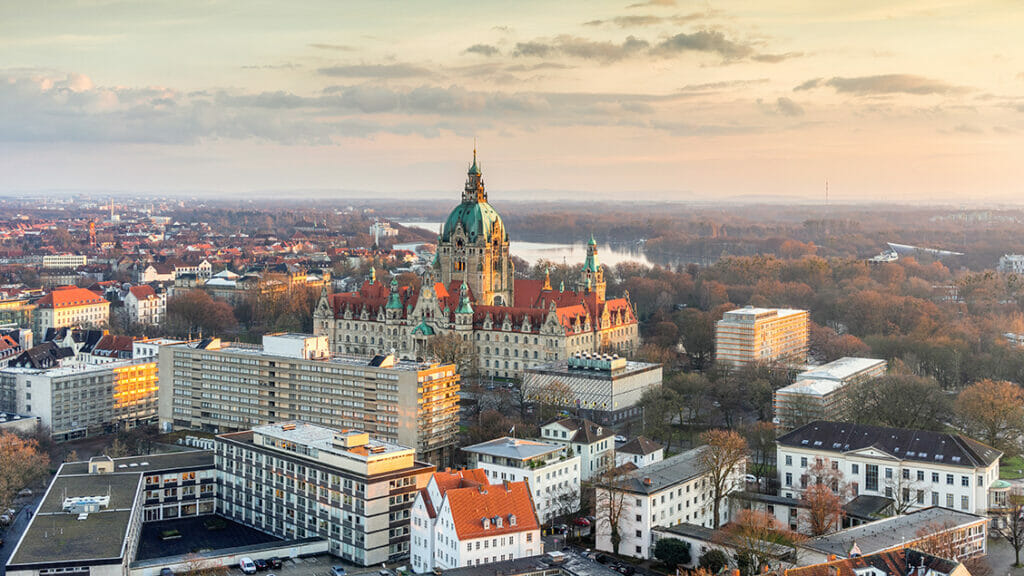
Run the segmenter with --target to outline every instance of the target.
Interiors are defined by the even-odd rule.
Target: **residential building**
[[[639,400],[647,391],[661,387],[663,370],[660,364],[631,361],[621,358],[616,354],[601,354],[578,351],[565,360],[550,363],[525,369],[522,385],[524,397],[530,401],[555,405],[602,424],[609,425],[640,416]]]
[[[777,438],[777,464],[782,496],[798,498],[813,479],[807,470],[816,466],[830,468],[842,476],[853,495],[883,496],[894,500],[896,512],[935,506],[942,506],[984,516],[996,503],[990,492],[992,486],[999,478],[1000,451],[959,434],[881,427],[839,422],[815,421]]]
[[[664,446],[659,443],[642,436],[638,436],[615,449],[615,467],[626,465],[627,463],[640,468],[662,461],[664,458]]]
[[[124,304],[129,322],[134,324],[159,325],[164,319],[166,315],[166,292],[162,290],[158,293],[152,286],[144,284],[130,287],[124,299]]]
[[[598,550],[614,552],[612,540],[612,521],[616,521],[621,540],[618,547],[618,554],[644,559],[652,558],[654,543],[651,530],[659,526],[671,526],[684,523],[702,526],[713,529],[729,520],[729,506],[726,499],[720,503],[720,518],[715,522],[713,493],[707,470],[701,462],[700,455],[708,446],[701,446],[644,467],[620,474],[598,485],[595,492],[598,514],[595,531],[595,545]],[[742,490],[744,485],[745,460],[737,464],[728,476],[728,492]]]
[[[20,434],[32,434],[36,432],[40,423],[40,418],[0,411],[0,431],[5,431],[14,432]]]
[[[533,492],[532,497],[541,522],[547,523],[561,516],[578,511],[580,504],[581,471],[580,466],[581,456],[568,453],[569,447],[550,443],[507,437],[497,439],[462,448],[467,454],[469,467],[483,469],[491,483],[527,481]]]
[[[540,528],[528,483],[524,481],[489,484],[485,472],[480,469],[436,472],[425,488],[421,489],[413,506],[411,528],[411,563],[413,571],[420,573],[429,572],[436,568],[446,570],[463,566],[478,566],[533,556],[544,551]]]
[[[683,522],[678,524],[657,526],[652,529],[652,551],[660,540],[671,539],[682,541],[689,545],[690,561],[681,566],[692,569],[698,567],[700,557],[712,550],[718,550],[725,554],[730,567],[736,567],[736,555],[751,546],[751,541],[701,525]],[[798,559],[795,547],[777,542],[758,541],[755,545],[762,556],[770,559],[771,569],[786,568],[794,565]],[[734,573],[730,570],[725,573]]]
[[[730,494],[730,504],[733,522],[737,520],[741,511],[750,510],[767,513],[775,518],[781,526],[787,527],[792,531],[808,535],[813,532],[810,523],[808,503],[801,499],[756,492],[743,491]],[[893,514],[893,500],[888,498],[861,494],[842,505],[843,513],[830,530],[837,530],[870,522]]]
[[[844,420],[847,408],[847,387],[861,383],[884,375],[887,367],[886,360],[867,358],[846,357],[805,371],[797,375],[794,383],[778,390],[774,394],[774,406],[776,423],[781,430],[790,430],[815,420]]]
[[[134,558],[142,524],[151,521],[213,513],[216,490],[213,453],[208,450],[113,459],[100,455],[87,461],[61,464],[23,534],[16,544],[6,567],[6,574],[13,576],[37,576],[51,574],[106,576],[124,576],[130,573],[129,566]]]
[[[829,534],[805,540],[798,544],[800,562],[810,564],[826,562],[835,559],[843,559],[914,547],[931,538],[949,542],[959,553],[954,560],[962,560],[987,554],[988,518],[960,511],[937,507],[930,507],[907,514],[889,517]]]
[[[972,576],[967,568],[959,561],[928,554],[912,548],[904,548],[848,558],[831,560],[826,562],[786,569],[782,576],[886,576],[893,574],[911,576]]]
[[[1007,273],[1024,274],[1024,255],[1018,254],[1007,254],[1000,257],[997,268],[999,272]]]
[[[426,486],[435,466],[416,461],[414,448],[371,439],[369,433],[350,429],[336,429],[295,421],[286,421],[277,424],[258,426],[250,431],[222,434],[216,437],[216,461],[220,482],[218,512],[241,523],[285,539],[319,537],[328,540],[330,553],[362,567],[398,561],[408,557],[411,509],[419,489]]]
[[[590,240],[585,261],[579,273],[575,289],[551,285],[550,280],[516,279],[509,249],[510,238],[497,211],[489,204],[482,175],[474,154],[473,165],[469,168],[461,202],[452,210],[440,232],[435,259],[418,290],[381,282],[373,275],[357,291],[329,295],[324,291],[314,317],[315,332],[330,337],[331,349],[337,353],[375,354],[393,350],[401,358],[426,357],[428,340],[434,335],[455,334],[474,345],[480,373],[488,377],[511,378],[521,376],[525,369],[567,358],[577,352],[631,352],[639,346],[638,325],[634,309],[627,297],[606,299],[606,284],[598,256],[597,240]]]
[[[49,430],[53,438],[60,441],[120,430],[156,422],[158,403],[158,380],[157,363],[153,359],[118,361],[101,364],[88,364],[74,361],[54,368],[32,368],[10,367],[0,370],[0,409],[39,418],[41,424]],[[55,348],[51,342],[33,349],[50,346]]]
[[[22,346],[14,336],[9,334],[0,333],[0,368],[6,368],[9,363],[23,352]]]
[[[49,329],[68,327],[97,327],[107,325],[109,321],[109,302],[100,296],[84,288],[79,288],[75,286],[64,286],[53,290],[36,302],[35,314],[35,332],[37,336],[44,334]]]
[[[9,324],[11,328],[15,327],[29,329],[33,328],[34,324],[33,316],[37,306],[28,299],[23,297],[13,298],[0,297],[0,326],[4,326],[5,330]]]
[[[45,269],[74,269],[87,264],[87,256],[67,253],[69,254],[44,255],[42,258],[42,267]]]
[[[541,427],[541,441],[566,446],[570,455],[580,456],[580,481],[586,481],[607,471],[614,467],[615,459],[614,433],[612,429],[581,418],[564,418],[545,425]]]
[[[722,319],[716,323],[715,352],[716,362],[727,365],[740,366],[753,362],[782,362],[800,365],[807,360],[809,313],[805,310],[755,308],[749,306],[725,312]]]
[[[396,360],[393,356],[379,356],[373,359],[330,355],[326,337],[301,334],[274,334],[264,336],[262,346],[224,343],[217,339],[161,346],[159,358],[163,389],[160,399],[160,421],[163,428],[199,429],[216,433],[238,431],[285,420],[300,420],[341,428],[363,429],[376,439],[415,447],[418,459],[440,465],[450,463],[458,431],[459,376],[453,365]]]

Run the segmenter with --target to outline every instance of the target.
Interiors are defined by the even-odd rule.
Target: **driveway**
[[[43,490],[38,490],[30,497],[17,498],[13,507],[18,511],[12,523],[4,528],[0,535],[4,542],[0,549],[0,575],[4,574],[6,564],[30,521],[30,510],[34,511],[42,498]]]

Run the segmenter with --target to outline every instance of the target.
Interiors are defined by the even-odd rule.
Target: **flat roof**
[[[214,453],[210,450],[195,450],[170,453],[118,458],[113,460],[115,473],[130,472],[146,472],[155,470],[166,471],[188,468],[214,468]],[[88,461],[64,464],[61,474],[88,474]]]
[[[755,316],[774,313],[774,317],[784,317],[797,314],[807,313],[809,311],[798,309],[776,308],[745,307],[724,312],[725,316]]]
[[[631,361],[627,361],[624,367],[613,371],[573,368],[569,368],[567,359],[525,369],[525,373],[549,374],[582,378],[607,380],[611,381],[662,368],[662,364]]]
[[[886,360],[860,357],[844,357],[832,362],[806,370],[796,376],[796,381],[817,379],[826,380],[844,380],[871,369],[887,365]]]
[[[518,460],[525,460],[553,453],[564,449],[563,445],[556,445],[538,441],[505,437],[461,448],[463,451]]]
[[[9,562],[8,567],[17,565],[121,558],[132,511],[142,478],[141,472],[82,475],[58,475],[51,484]],[[63,504],[65,498],[109,495],[109,505],[80,519],[78,514],[64,511]]]
[[[845,387],[848,383],[839,380],[825,379],[803,379],[781,388],[776,391],[776,395],[797,394],[823,397],[832,393]]]
[[[890,517],[804,541],[800,546],[842,558],[847,558],[854,543],[858,545],[862,554],[866,555],[900,546],[905,543],[921,539],[918,531],[927,526],[942,526],[951,528],[970,524],[988,519],[973,514],[940,507],[930,507],[904,515]]]
[[[26,367],[9,367],[2,369],[6,373],[44,375],[50,377],[56,377],[80,374],[87,374],[97,372],[110,372],[114,369],[135,365],[152,364],[156,362],[155,356],[138,359],[122,360],[97,364],[93,364],[76,362],[59,367],[41,369]]]
[[[310,362],[332,364],[336,365],[369,369],[375,371],[404,371],[415,372],[444,365],[438,363],[420,362],[396,358],[394,365],[383,367],[370,365],[371,356],[333,355],[329,358],[324,359],[306,360]],[[205,349],[195,348],[186,344],[171,344],[170,347],[187,348],[202,353],[223,353],[242,356],[257,356],[269,358],[281,358],[291,360],[302,360],[293,356],[266,353],[261,345],[226,342],[218,349]]]
[[[414,448],[402,446],[398,444],[370,438],[368,432],[352,429],[339,429],[298,421],[290,421],[254,427],[251,432],[267,437],[276,438],[297,444],[312,447],[322,452],[343,455],[363,460],[368,460],[383,456],[388,456],[404,452],[413,452]],[[365,434],[368,439],[349,448],[335,444],[335,440],[340,440]]]

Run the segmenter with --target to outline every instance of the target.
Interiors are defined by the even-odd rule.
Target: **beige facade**
[[[387,358],[373,366],[368,357],[325,356],[326,339],[305,334],[266,335],[263,346],[223,344],[217,340],[162,346],[160,353],[160,371],[164,389],[160,401],[160,421],[163,428],[199,429],[219,433],[242,430],[286,420],[300,420],[334,427],[363,429],[375,438],[415,447],[419,459],[440,465],[449,462],[458,431],[458,395],[460,379],[453,365],[400,361]],[[318,340],[322,345],[309,346],[309,340]]]
[[[804,363],[807,357],[809,313],[805,310],[783,309],[771,309],[747,307],[726,312],[716,326],[716,362],[738,367],[753,362],[775,362]]]

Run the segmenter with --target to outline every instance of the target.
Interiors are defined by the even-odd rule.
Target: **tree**
[[[600,533],[607,530],[614,554],[619,554],[619,546],[623,538],[621,523],[628,515],[632,507],[632,499],[628,497],[629,493],[625,488],[630,479],[617,470],[612,470],[601,477],[595,484],[596,531]]]
[[[936,380],[907,374],[894,374],[847,386],[849,418],[856,423],[911,429],[942,430],[949,412],[949,403],[946,395]]]
[[[1024,429],[1024,392],[1019,385],[1006,381],[996,381],[985,379],[973,384],[962,391],[955,402],[954,407],[960,423],[967,435],[1006,452],[1015,452],[1019,450],[1017,442]]]
[[[167,305],[167,324],[170,331],[180,336],[195,335],[201,332],[211,336],[225,333],[237,324],[231,306],[224,302],[216,301],[202,290],[195,289],[170,299]]]
[[[38,449],[38,443],[30,438],[26,439],[7,431],[0,431],[0,509],[4,510],[8,509],[19,491],[42,480],[46,475],[49,464],[49,457]]]
[[[942,523],[930,522],[918,529],[916,533],[918,540],[911,543],[914,548],[922,552],[936,556],[962,562],[972,576],[991,576],[991,567],[983,556],[963,557],[963,543],[954,524],[950,522]]]
[[[433,336],[429,339],[427,345],[428,353],[442,363],[454,364],[458,372],[465,377],[472,378],[477,374],[478,360],[475,347],[471,341],[463,339],[461,335],[456,333],[449,333]]]
[[[116,436],[113,441],[104,454],[112,458],[116,458],[125,457],[130,455],[129,449],[121,439]]]
[[[775,426],[770,422],[761,421],[744,427],[742,432],[750,448],[751,460],[751,471],[759,480],[759,492],[765,483],[760,479],[767,479],[775,460],[777,432]]]
[[[713,538],[723,545],[729,546],[736,550],[737,563],[746,574],[758,574],[778,556],[781,547],[791,548],[802,538],[797,534],[782,526],[773,515],[763,511],[751,510],[741,510],[736,521],[717,531]]]
[[[183,562],[184,569],[183,572],[189,576],[227,576],[230,572],[229,568],[220,560],[202,558],[196,554],[190,553],[184,557]]]
[[[713,574],[717,574],[728,565],[728,557],[721,549],[715,548],[711,548],[704,552],[699,558],[698,562],[700,570],[704,570],[708,573]]]
[[[826,534],[840,527],[842,519],[846,514],[839,496],[824,484],[815,484],[808,487],[801,496],[801,513],[812,536],[818,536]]]
[[[894,514],[905,514],[917,505],[923,505],[925,490],[928,485],[911,477],[908,469],[894,470],[893,477],[884,479],[885,494],[894,501],[892,506]]]
[[[654,556],[671,568],[681,565],[690,564],[691,558],[690,545],[686,542],[673,538],[662,538],[656,543],[654,551]]]
[[[1020,496],[1011,496],[1014,503],[1005,519],[1005,525],[997,531],[1011,546],[1015,552],[1015,567],[1021,567],[1020,553],[1022,548],[1024,548],[1024,499]]]
[[[68,452],[63,461],[67,463],[75,462],[79,462],[79,457],[76,450],[72,450]]]
[[[706,445],[699,455],[698,460],[701,466],[709,478],[712,491],[713,527],[717,528],[721,522],[720,510],[722,502],[733,489],[737,480],[737,476],[743,474],[745,461],[747,456],[747,443],[736,431],[720,430],[716,429],[707,431],[701,435],[701,442]]]
[[[668,387],[659,387],[650,389],[644,392],[639,402],[642,412],[643,433],[652,438],[666,443],[666,449],[670,451],[675,431],[673,422],[678,413],[679,398],[675,391]]]

